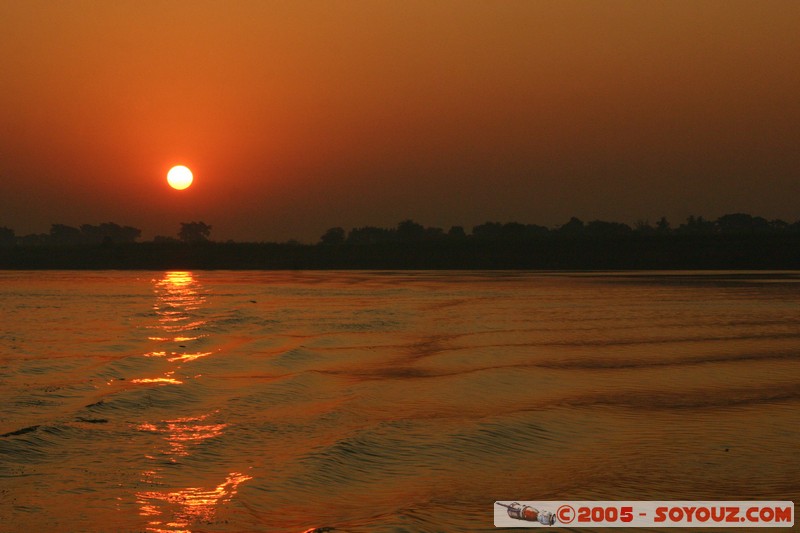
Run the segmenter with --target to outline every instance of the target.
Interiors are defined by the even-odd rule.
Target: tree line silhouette
[[[691,235],[759,235],[800,233],[800,220],[791,224],[781,220],[769,221],[762,217],[741,213],[724,215],[713,221],[707,220],[700,216],[689,216],[685,222],[674,229],[666,218],[662,217],[653,226],[647,221],[640,221],[633,227],[623,223],[597,220],[586,223],[573,216],[567,223],[551,228],[534,224],[487,222],[472,228],[469,235],[462,226],[453,226],[446,232],[436,227],[425,227],[411,220],[405,220],[392,229],[369,226],[354,228],[347,232],[341,227],[330,228],[320,237],[320,244],[327,245],[349,244],[358,245],[399,242],[411,242],[471,239],[475,240],[520,241],[548,238],[579,237],[613,237]]]
[[[5,227],[0,227],[0,246],[66,246],[127,244],[136,242],[141,236],[141,230],[130,226],[124,226],[111,222],[96,225],[86,224],[76,227],[60,224],[52,224],[49,233],[33,234],[17,237],[13,229]],[[177,239],[163,236],[156,236],[153,242],[177,242],[192,243],[208,241],[212,227],[203,222],[181,223]]]
[[[176,237],[157,236],[152,241],[140,242],[141,230],[111,222],[77,227],[53,223],[49,233],[18,236],[9,228],[0,228],[0,268],[102,268],[135,269],[192,268],[268,269],[331,268],[404,269],[602,269],[705,268],[800,268],[800,221],[790,223],[736,212],[711,220],[693,215],[674,228],[664,216],[654,224],[642,220],[634,225],[596,220],[585,222],[575,217],[561,225],[550,228],[533,224],[488,222],[473,227],[469,232],[459,225],[448,228],[426,227],[412,220],[404,220],[391,229],[369,226],[351,228],[333,227],[324,232],[316,244],[303,244],[293,241],[278,243],[215,242],[211,240],[211,226],[202,221],[181,223]]]

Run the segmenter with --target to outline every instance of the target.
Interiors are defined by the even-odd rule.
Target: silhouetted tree
[[[527,237],[532,238],[536,238],[545,236],[549,234],[549,230],[547,227],[534,224],[529,224],[525,226],[525,232]]]
[[[425,227],[423,239],[429,241],[442,240],[445,236],[443,229],[438,227]]]
[[[360,228],[352,228],[348,235],[347,240],[348,244],[358,244],[356,245],[383,243],[394,241],[394,232],[390,230],[369,226]]]
[[[0,246],[8,247],[12,246],[16,243],[16,239],[14,230],[6,227],[0,227]]]
[[[80,226],[80,230],[84,241],[89,243],[96,244],[103,242],[104,236],[99,227],[100,226],[89,225],[91,224],[85,224]]]
[[[320,239],[320,243],[324,245],[338,245],[344,243],[345,239],[345,230],[341,227],[334,227],[329,229],[322,235]]]
[[[178,234],[178,236],[181,241],[189,243],[194,242],[203,242],[208,241],[212,227],[203,222],[192,222],[188,223],[181,223],[181,228]]]
[[[653,235],[656,231],[650,224],[648,220],[643,220],[639,219],[635,224],[634,230],[638,233],[644,235]]]
[[[662,216],[659,220],[656,225],[656,229],[657,233],[662,234],[670,234],[671,230],[670,224],[666,218],[666,217]]]
[[[735,233],[740,234],[763,233],[769,232],[771,228],[769,222],[765,219],[761,217],[754,217],[748,214],[740,213],[728,214],[717,219],[716,225],[721,233]]]
[[[495,240],[501,238],[503,233],[503,224],[496,222],[486,222],[486,223],[473,227],[472,231],[472,235],[475,239],[488,240]]]
[[[447,234],[448,238],[453,239],[461,240],[466,238],[466,234],[464,228],[461,226],[452,226],[449,230]]]
[[[790,227],[789,223],[783,220],[779,219],[774,219],[769,222],[770,228],[776,233],[783,233],[787,231]]]
[[[421,225],[409,219],[399,223],[396,230],[397,239],[403,242],[416,242],[421,240],[425,234],[425,228]]]
[[[628,225],[616,222],[610,222],[595,220],[587,224],[584,229],[585,234],[593,236],[622,236],[630,234],[632,230]]]
[[[517,241],[541,237],[548,234],[549,230],[546,227],[533,224],[526,225],[516,222],[511,222],[503,224],[496,222],[487,222],[473,228],[473,237],[482,240],[494,240]]]
[[[57,245],[72,245],[81,244],[83,241],[83,237],[81,231],[77,228],[61,224],[52,224],[49,235],[51,243]]]
[[[121,226],[115,223],[109,222],[96,225],[85,224],[80,227],[84,242],[96,244],[103,243],[131,243],[136,241],[141,235],[141,230],[128,226]]]
[[[41,234],[29,234],[19,238],[18,243],[23,246],[42,246],[47,245],[50,241],[50,234],[39,233]]]
[[[116,231],[112,234],[112,238],[117,242],[129,243],[134,242],[141,237],[141,230],[130,226],[123,226]]]
[[[584,224],[581,220],[576,217],[571,217],[571,219],[565,224],[558,228],[558,232],[565,235],[578,235],[583,233],[584,229]]]
[[[715,227],[714,223],[706,220],[701,216],[696,217],[691,214],[687,219],[686,223],[679,226],[677,232],[683,234],[713,234],[715,231]]]
[[[503,225],[501,232],[502,238],[508,240],[520,240],[524,239],[527,235],[527,231],[526,226],[520,223],[516,222],[510,222]]]

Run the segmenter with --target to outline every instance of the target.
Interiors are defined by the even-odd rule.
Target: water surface
[[[0,272],[0,531],[132,531],[173,532],[252,531],[301,532],[314,527],[332,527],[338,532],[415,532],[492,530],[493,502],[497,500],[800,499],[800,274],[796,272],[543,273],[459,272]]]

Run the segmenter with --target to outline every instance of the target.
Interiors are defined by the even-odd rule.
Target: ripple
[[[800,383],[797,378],[800,284],[770,281],[770,276],[715,274],[719,279],[686,273],[625,281],[626,274],[285,272],[218,272],[192,273],[0,273],[0,307],[8,311],[0,341],[0,401],[0,512],[13,528],[35,531],[154,530],[302,532],[317,529],[355,533],[493,531],[492,502],[515,499],[771,498],[780,493],[797,500],[800,469],[793,452],[800,437]]]

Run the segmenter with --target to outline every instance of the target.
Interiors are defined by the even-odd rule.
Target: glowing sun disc
[[[171,167],[167,175],[167,181],[171,187],[177,190],[182,190],[187,188],[193,183],[193,175],[190,169],[182,165]]]

